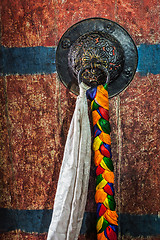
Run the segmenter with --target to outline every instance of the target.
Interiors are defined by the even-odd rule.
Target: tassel
[[[94,162],[96,166],[96,176],[97,174],[96,183],[96,189],[95,200],[97,204],[97,240],[117,240],[118,230],[118,216],[115,210],[116,206],[114,198],[114,190],[113,186],[114,180],[114,176],[113,171],[114,169],[112,161],[110,131],[111,131],[109,121],[109,109],[108,90],[107,92],[108,87],[107,82],[104,86],[100,85],[94,88],[87,90],[87,98],[91,100],[91,106],[93,123],[94,133],[93,149],[94,153]]]

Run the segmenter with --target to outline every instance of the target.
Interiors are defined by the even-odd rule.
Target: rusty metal
[[[88,75],[86,79],[85,77],[86,71],[88,72],[90,68],[90,66],[86,65],[87,66],[83,67],[79,70],[77,77],[78,79],[78,83],[79,85],[82,81],[86,84],[92,87],[96,86],[102,83],[100,82],[96,79],[95,80],[94,74],[96,73],[92,73],[92,70],[91,73],[91,78],[88,78]],[[98,65],[100,66],[96,66],[96,69],[102,72],[103,74],[103,82],[102,84],[106,83],[109,84],[110,82],[110,75],[108,69],[102,65]]]
[[[85,82],[87,85],[92,86],[103,84],[106,80],[106,71],[109,72],[110,80],[108,92],[109,92],[109,97],[113,97],[123,90],[132,80],[136,70],[138,56],[136,47],[132,39],[125,29],[116,23],[107,19],[99,18],[90,18],[77,23],[68,29],[61,38],[58,45],[56,55],[56,64],[58,75],[65,86],[70,89],[73,93],[77,94],[79,93],[78,80],[78,74],[81,70],[81,80]],[[86,69],[83,71],[80,69]]]
[[[107,69],[110,75],[111,81],[114,81],[119,75],[123,69],[124,63],[124,55],[122,47],[116,39],[109,35],[101,32],[89,33],[81,36],[71,45],[68,56],[68,63],[71,73],[76,77],[81,68],[87,67],[83,74],[83,80],[87,85],[92,86],[92,84],[97,85],[105,83],[105,79],[104,74],[105,68]],[[103,70],[98,67],[103,65],[104,69]]]

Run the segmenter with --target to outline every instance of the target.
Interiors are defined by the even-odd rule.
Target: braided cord
[[[97,240],[117,240],[118,230],[118,216],[115,210],[116,204],[114,198],[114,186],[113,188],[114,180],[114,175],[113,171],[114,169],[112,161],[110,132],[111,132],[109,120],[109,106],[108,93],[107,88],[108,90],[108,84],[100,85],[94,88],[87,90],[87,98],[91,100],[91,106],[94,134],[93,148],[94,154],[94,161],[96,168],[96,189],[95,200],[97,204],[97,226],[96,224],[97,232]]]

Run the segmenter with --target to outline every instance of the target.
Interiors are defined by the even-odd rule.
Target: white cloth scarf
[[[62,165],[61,168],[58,183],[55,199],[51,223],[49,229],[47,240],[77,240],[79,235],[84,213],[86,203],[88,188],[89,174],[90,170],[91,154],[91,137],[90,124],[88,114],[88,107],[86,95],[86,91],[88,88],[85,84],[81,83],[80,86],[80,95],[77,97],[75,110],[73,115],[68,134],[65,147]]]

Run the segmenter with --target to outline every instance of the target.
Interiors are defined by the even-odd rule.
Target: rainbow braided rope
[[[114,189],[113,185],[114,181],[114,175],[113,171],[114,169],[112,161],[110,130],[111,132],[109,121],[109,106],[108,93],[107,88],[108,90],[108,84],[100,85],[94,88],[87,90],[87,98],[91,100],[91,106],[93,123],[94,133],[93,149],[94,153],[94,162],[96,166],[96,189],[95,200],[97,204],[97,240],[117,240],[118,230],[118,216],[115,210],[116,206],[114,198]]]

